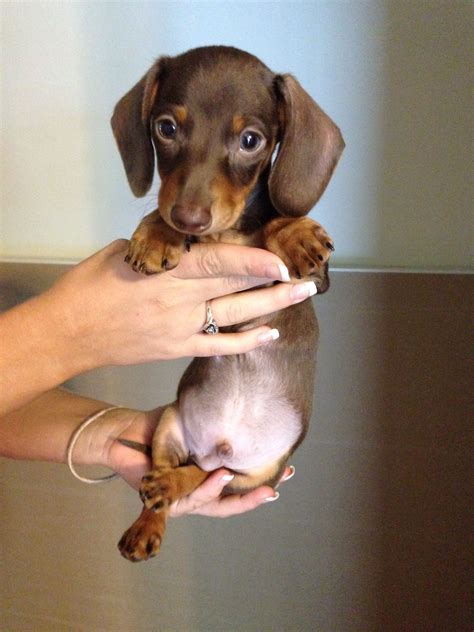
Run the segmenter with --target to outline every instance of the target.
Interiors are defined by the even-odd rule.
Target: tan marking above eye
[[[186,122],[188,114],[186,106],[180,105],[173,107],[173,110],[176,120],[179,124],[179,125],[183,126]]]
[[[241,133],[245,126],[245,120],[243,116],[241,115],[234,115],[232,123],[232,131],[237,135]]]

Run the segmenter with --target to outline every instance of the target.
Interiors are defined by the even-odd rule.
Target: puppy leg
[[[165,530],[170,505],[180,498],[190,493],[204,481],[208,474],[194,465],[184,465],[188,460],[189,455],[184,443],[177,405],[173,404],[164,410],[153,439],[152,457],[153,463],[153,470],[143,477],[140,496],[144,504],[142,513],[132,526],[125,532],[118,545],[119,549],[123,556],[132,561],[137,561],[149,559],[158,553]]]
[[[185,235],[179,233],[164,222],[157,209],[145,217],[132,235],[126,259],[135,271],[150,274],[172,269],[177,266],[185,248]]]
[[[278,255],[287,264],[291,277],[299,279],[315,280],[319,294],[329,289],[329,280],[327,272],[327,263],[330,255],[334,248],[332,240],[321,225],[307,217],[301,218],[277,218],[270,221],[266,226],[264,232],[265,247],[270,251]]]

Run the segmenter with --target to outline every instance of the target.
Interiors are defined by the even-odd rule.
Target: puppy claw
[[[319,293],[323,293],[329,286],[327,276],[327,262],[334,249],[332,240],[321,225],[307,217],[295,219],[278,218],[271,221],[265,228],[265,238],[267,249],[276,254],[284,261],[290,271],[290,276],[297,279],[310,279],[316,282]]]
[[[133,234],[130,242],[126,262],[134,261],[132,267],[136,272],[147,274],[153,274],[172,269],[178,265],[181,256],[185,249],[185,236],[179,233],[164,223],[158,212],[154,212],[144,218]]]
[[[123,535],[118,544],[121,555],[130,561],[135,562],[144,561],[156,556],[159,552],[165,527],[165,520],[160,518],[160,514],[151,514],[145,510],[136,521]]]

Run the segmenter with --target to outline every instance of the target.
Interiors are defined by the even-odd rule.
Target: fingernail
[[[276,329],[272,329],[268,331],[259,335],[258,340],[262,344],[270,342],[275,340],[279,338],[279,331]]]
[[[316,284],[311,281],[293,285],[290,293],[292,298],[295,302],[299,302],[308,298],[316,294],[317,290]]]
[[[279,497],[280,496],[279,492],[276,491],[275,494],[264,499],[263,502],[267,503],[276,501]]]
[[[281,278],[282,281],[288,282],[290,281],[290,277],[288,269],[285,265],[280,264],[279,266]]]
[[[272,264],[267,266],[266,271],[266,275],[265,273],[266,278],[277,279],[287,282],[291,280],[290,279],[288,268],[282,264]]]
[[[295,467],[292,465],[289,466],[289,467],[291,471],[290,472],[287,476],[281,479],[281,482],[285,482],[291,479],[295,474]]]
[[[235,475],[231,474],[225,474],[227,475],[223,475],[221,479],[223,481],[228,482],[232,481],[235,477]]]

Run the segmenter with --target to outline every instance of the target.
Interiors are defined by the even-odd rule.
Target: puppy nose
[[[172,207],[171,214],[171,220],[178,229],[187,233],[201,233],[210,225],[211,217],[210,208],[206,207],[194,207],[177,204]]]

